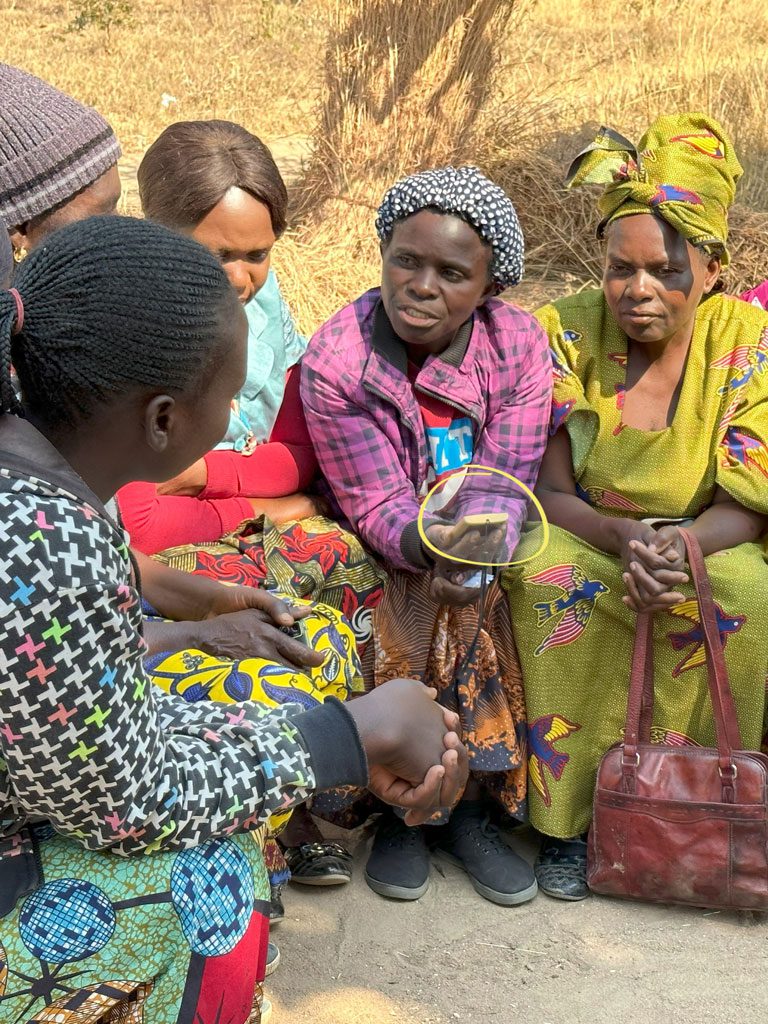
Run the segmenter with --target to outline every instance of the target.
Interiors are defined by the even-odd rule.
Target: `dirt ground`
[[[362,876],[369,834],[360,831],[354,835],[355,874],[351,885],[326,890],[291,885],[285,895],[286,920],[273,932],[283,958],[266,991],[274,1006],[273,1024],[453,1024],[457,1021],[494,1024],[522,1021],[532,1024],[649,1024],[764,1023],[768,1012],[768,924],[757,916],[627,903],[594,896],[580,904],[559,903],[542,895],[521,908],[499,908],[476,895],[465,875],[454,867],[433,862],[431,887],[421,901],[406,904],[383,900],[368,889]],[[535,850],[530,839],[513,837],[510,843],[532,859]]]

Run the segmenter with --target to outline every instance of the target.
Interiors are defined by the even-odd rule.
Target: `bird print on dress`
[[[681,732],[657,726],[652,726],[650,732],[650,737],[651,743],[680,747],[687,746],[701,746],[694,739]]]
[[[573,643],[581,636],[589,622],[597,599],[610,589],[600,581],[588,579],[583,570],[577,565],[561,564],[526,578],[526,582],[544,586],[557,587],[562,595],[553,601],[536,603],[533,607],[537,614],[537,626],[542,627],[552,619],[560,617],[551,633],[535,648],[534,655],[539,656],[551,648]]]
[[[731,426],[726,432],[722,445],[726,453],[722,463],[725,468],[733,468],[740,465],[748,469],[755,468],[768,479],[768,450],[762,442]]]
[[[577,496],[587,503],[595,507],[625,512],[644,513],[648,511],[619,493],[611,490],[595,486],[583,487],[576,482],[576,490]]]
[[[655,193],[651,199],[649,205],[655,207],[665,202],[686,202],[692,205],[702,205],[702,199],[696,192],[673,185],[669,184],[658,184]]]
[[[742,371],[718,389],[718,394],[723,395],[737,393],[747,385],[755,375],[761,376],[768,371],[768,328],[763,330],[756,344],[741,344],[709,364],[711,369],[736,369]]]
[[[677,679],[682,673],[706,664],[706,650],[704,642],[704,632],[701,622],[698,603],[694,598],[669,609],[669,614],[686,620],[693,625],[687,632],[669,632],[668,637],[674,650],[680,652],[691,646],[672,671],[672,676]],[[729,615],[716,603],[715,610],[720,640],[724,649],[729,635],[739,632],[747,620],[745,615]]]
[[[557,750],[554,744],[559,740],[564,739],[581,728],[579,724],[574,723],[558,714],[549,714],[541,717],[528,724],[529,758],[529,779],[548,808],[551,804],[551,796],[544,769],[548,769],[554,781],[559,781],[571,756]]]
[[[726,408],[723,413],[717,428],[719,434],[723,434],[739,412],[741,411],[745,404],[745,400],[738,394],[731,401]]]

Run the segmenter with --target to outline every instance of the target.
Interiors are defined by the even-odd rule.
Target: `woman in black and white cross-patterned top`
[[[455,718],[431,703],[420,684],[400,680],[397,701],[367,695],[348,708],[332,700],[307,712],[292,704],[271,712],[255,704],[187,703],[150,685],[144,668],[139,589],[124,535],[104,506],[120,486],[134,479],[160,480],[174,475],[212,446],[227,427],[230,400],[243,381],[246,320],[218,262],[196,243],[144,222],[98,217],[58,231],[24,262],[12,291],[0,291],[0,963],[0,1019],[30,1024],[55,1007],[57,1021],[142,1019],[143,1024],[219,1020],[242,1024],[251,1017],[256,983],[263,974],[269,892],[260,851],[260,827],[272,812],[298,804],[315,790],[342,784],[367,785],[420,820],[455,796],[466,774],[466,759],[453,730]],[[291,617],[291,610],[277,602],[273,614]],[[19,376],[20,401],[11,378],[11,363]]]

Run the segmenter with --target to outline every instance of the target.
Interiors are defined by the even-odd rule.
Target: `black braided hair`
[[[21,406],[16,394],[12,378],[12,332],[16,324],[17,308],[15,301],[10,292],[4,291],[0,293],[0,411],[21,414]]]
[[[76,424],[87,418],[101,403],[143,387],[182,393],[202,387],[207,370],[219,352],[226,317],[236,315],[237,299],[220,264],[201,244],[158,225],[128,217],[96,217],[67,226],[49,236],[21,265],[13,282],[24,303],[23,329],[14,335],[17,309],[12,294],[0,291],[0,413],[22,412],[11,378],[11,365],[17,373],[24,406],[46,425]]]

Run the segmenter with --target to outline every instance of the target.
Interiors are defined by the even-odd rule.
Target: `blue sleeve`
[[[290,310],[283,297],[275,277],[275,284],[279,300],[287,368],[289,369],[300,361],[307,349],[308,339],[299,333]],[[275,276],[270,271],[271,276]]]

